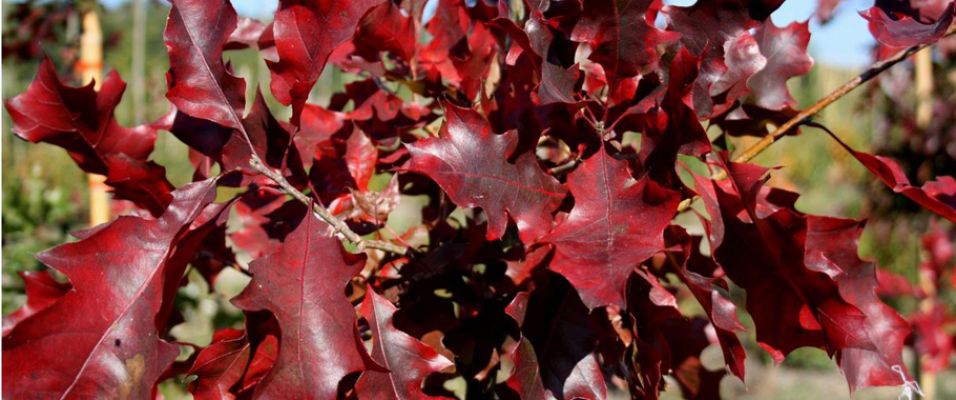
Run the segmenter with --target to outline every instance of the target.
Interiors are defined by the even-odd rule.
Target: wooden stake
[[[933,71],[932,48],[926,48],[919,52],[914,57],[915,81],[915,88],[917,104],[916,109],[916,123],[918,127],[922,129],[927,127],[931,121],[933,109],[932,98],[932,94],[934,85],[933,78]]]
[[[82,32],[80,40],[80,57],[75,68],[75,72],[84,84],[94,80],[96,91],[101,87],[103,76],[102,33],[100,23],[94,8],[83,13],[82,20]],[[89,204],[89,222],[91,226],[100,224],[108,221],[110,217],[110,207],[105,175],[88,174]]]

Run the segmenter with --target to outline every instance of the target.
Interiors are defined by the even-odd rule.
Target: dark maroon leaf
[[[535,290],[529,294],[523,292],[518,294],[505,311],[518,323],[524,339],[530,342],[537,357],[540,379],[550,395],[559,399],[583,398],[588,399],[603,399],[607,397],[607,389],[594,351],[597,338],[587,307],[583,304],[574,289],[563,279],[552,273],[543,275]]]
[[[634,360],[641,366],[632,373],[637,375],[633,380],[633,393],[648,399],[657,399],[665,384],[663,375],[670,372],[674,377],[686,399],[710,399],[719,398],[719,382],[727,372],[723,370],[713,371],[707,370],[700,362],[700,354],[710,343],[706,332],[707,320],[700,318],[690,319],[681,314],[676,297],[646,270],[641,269],[630,279],[628,308],[635,320],[635,345],[638,349]]]
[[[749,164],[729,164],[730,180],[711,183],[697,177],[697,187],[712,217],[710,236],[715,258],[730,279],[747,291],[747,308],[754,320],[758,342],[778,361],[795,348],[806,346],[819,347],[835,355],[852,389],[864,386],[901,384],[901,376],[894,369],[904,368],[902,361],[902,345],[908,331],[905,321],[876,297],[877,280],[873,265],[858,258],[856,244],[863,225],[858,221],[805,215],[793,210],[796,194],[763,186],[767,169]]]
[[[692,105],[692,92],[694,83],[698,76],[700,60],[694,56],[685,48],[681,48],[671,64],[669,81],[660,110],[648,116],[633,116],[642,123],[631,127],[627,118],[619,127],[644,133],[639,156],[643,164],[643,170],[655,180],[674,187],[678,184],[675,170],[678,154],[702,156],[712,149],[705,129],[698,120]]]
[[[578,80],[579,73],[577,64],[566,66],[556,63],[557,57],[550,57],[552,45],[555,44],[555,33],[542,21],[532,18],[526,22],[525,30],[530,47],[540,63],[540,82],[537,92],[541,104],[546,104],[556,102],[570,103],[575,101],[574,97],[575,87]]]
[[[745,375],[745,363],[746,353],[735,332],[745,330],[737,316],[737,309],[735,304],[725,296],[728,286],[724,279],[713,275],[723,272],[713,259],[700,253],[701,238],[688,236],[684,230],[672,225],[668,230],[669,240],[677,242],[683,247],[683,262],[675,260],[674,266],[679,277],[685,283],[706,313],[709,320],[715,331],[723,352],[724,359],[731,372],[743,380]]]
[[[631,0],[625,1],[599,0],[588,3],[571,36],[572,40],[590,43],[593,48],[590,59],[602,65],[607,76],[612,79],[621,79],[637,75],[646,67],[654,68],[660,57],[658,49],[677,40],[680,34],[660,30],[653,25],[661,7],[661,0]]]
[[[799,346],[819,347],[837,360],[853,391],[860,386],[904,384],[904,394],[914,389],[901,358],[904,341],[921,354],[921,369],[937,372],[951,354],[953,321],[941,306],[954,285],[952,236],[934,228],[925,236],[919,286],[875,267],[857,256],[862,221],[806,215],[795,209],[797,194],[765,186],[767,169],[728,161],[712,147],[734,147],[730,136],[761,136],[797,115],[787,81],[810,71],[808,23],[777,27],[770,19],[783,0],[704,0],[676,2],[656,0],[359,0],[280,0],[271,24],[238,17],[229,1],[173,0],[163,37],[170,62],[166,96],[173,106],[160,121],[134,128],[119,127],[113,115],[126,85],[113,72],[98,89],[65,86],[47,60],[26,92],[6,102],[14,132],[28,141],[60,145],[85,172],[105,175],[116,196],[149,211],[117,209],[134,215],[74,233],[76,240],[41,255],[41,259],[65,274],[25,273],[26,305],[3,320],[4,398],[150,398],[160,396],[159,382],[185,387],[197,399],[332,398],[604,399],[607,380],[640,399],[659,399],[671,384],[687,399],[717,399],[727,371],[745,377],[740,318],[754,321],[757,342],[777,361]],[[878,40],[877,57],[938,40],[954,19],[952,0],[879,0],[865,13]],[[956,222],[956,184],[939,155],[920,167],[942,177],[917,189],[893,160],[853,152],[882,181],[931,210]],[[187,343],[188,356],[169,341],[172,326],[206,313],[208,298],[194,298],[196,286],[233,293],[227,274],[253,276],[237,302],[243,313],[220,309],[207,321],[219,329],[206,348]],[[22,5],[6,15],[16,55],[40,54],[35,38],[59,38],[78,9]],[[194,183],[175,193],[162,168],[149,161],[158,130],[167,130],[186,145]],[[914,157],[946,150],[947,117],[916,125],[911,106],[890,113],[907,124]],[[261,93],[248,100],[246,83],[226,60],[236,48],[267,63],[274,103]],[[701,223],[709,243],[674,224],[679,202],[696,194],[704,198]],[[904,320],[876,297],[877,293],[920,301],[912,337]],[[683,173],[694,158],[730,177],[687,181]],[[702,351],[720,346],[727,368],[705,368]],[[909,98],[900,82],[883,80],[883,90],[896,100]],[[77,57],[74,45],[49,47],[69,65]],[[819,1],[818,19],[825,20],[839,1]],[[937,84],[934,115],[949,116]],[[339,218],[351,231],[330,232],[328,218]],[[944,62],[950,51],[943,42],[934,63]],[[730,300],[739,296],[746,299],[748,316]],[[313,87],[323,74],[332,87]],[[262,173],[257,160],[282,177]],[[387,252],[379,239],[401,247]]]
[[[731,49],[736,52],[748,52],[746,37],[750,30],[759,27],[767,17],[782,4],[783,0],[701,0],[688,7],[672,6],[664,6],[664,13],[669,21],[668,29],[681,33],[680,41],[700,62],[700,75],[695,84],[693,99],[693,107],[700,116],[705,117],[722,113],[733,100],[731,96],[723,102],[714,100],[710,97],[721,93],[720,89],[729,85],[725,83],[716,89],[712,88],[713,83],[721,79],[730,78],[724,74],[738,74],[754,67],[749,66],[743,70],[732,69],[732,64],[740,64],[736,54],[725,55],[725,49]]]

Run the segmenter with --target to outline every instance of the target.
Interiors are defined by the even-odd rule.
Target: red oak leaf
[[[252,358],[249,363],[247,370],[242,380],[241,391],[245,393],[255,389],[258,384],[268,375],[277,360],[278,354],[278,340],[275,336],[270,334],[264,337],[256,348]]]
[[[679,185],[675,170],[678,154],[701,156],[710,151],[711,147],[706,131],[697,118],[692,105],[692,92],[699,69],[699,59],[692,55],[688,49],[681,47],[671,64],[669,80],[660,109],[650,115],[655,119],[643,126],[629,127],[621,124],[620,129],[627,129],[644,132],[639,157],[642,163],[643,170],[658,182],[662,182],[672,187]]]
[[[451,53],[451,60],[461,78],[460,88],[466,98],[476,98],[482,86],[487,79],[489,69],[497,54],[498,47],[495,38],[484,23],[474,23],[467,37],[468,51],[466,55],[461,56]]]
[[[746,94],[748,90],[747,81],[756,73],[767,67],[768,61],[761,52],[757,39],[748,31],[742,31],[741,33],[725,42],[723,51],[724,55],[723,63],[718,65],[724,68],[722,74],[714,80],[709,89],[709,96],[715,96],[725,93],[730,103]]]
[[[278,398],[336,398],[339,382],[344,376],[363,369],[364,362],[361,345],[357,335],[355,312],[344,291],[349,280],[361,270],[364,260],[346,253],[339,240],[331,235],[331,228],[307,214],[297,228],[288,234],[275,252],[252,262],[250,266],[253,278],[249,286],[232,302],[245,311],[268,310],[276,316],[281,330],[278,358],[271,371],[256,388],[255,396]]]
[[[156,216],[160,215],[172,199],[170,193],[173,188],[166,178],[164,168],[148,159],[156,139],[156,128],[146,125],[130,128],[120,127],[114,116],[114,110],[119,103],[126,85],[115,71],[107,75],[100,90],[96,92],[93,83],[83,87],[71,87],[63,84],[58,78],[52,62],[44,57],[37,75],[25,92],[8,100],[5,104],[13,124],[13,133],[30,142],[45,142],[64,148],[81,169],[87,172],[107,176],[107,184],[113,187],[118,198],[129,200]]]
[[[344,113],[329,110],[313,104],[306,103],[301,113],[300,126],[293,137],[294,144],[301,158],[302,163],[305,168],[310,168],[314,158],[321,158],[320,146],[329,142],[333,135],[345,126],[345,117]]]
[[[518,343],[510,354],[514,367],[512,374],[505,382],[507,386],[516,392],[521,399],[534,400],[544,400],[549,398],[549,393],[545,390],[542,382],[538,363],[533,346],[526,338],[521,338]]]
[[[415,54],[417,40],[414,21],[412,17],[408,16],[392,1],[386,1],[370,10],[360,23],[354,41],[358,53],[363,54],[369,50],[380,51],[389,51],[409,61]]]
[[[629,281],[628,309],[636,322],[635,344],[637,348],[636,360],[641,366],[634,371],[636,390],[634,394],[646,399],[657,400],[665,384],[663,374],[672,373],[686,399],[710,399],[719,398],[719,384],[726,370],[709,371],[700,362],[701,353],[710,343],[706,333],[707,321],[701,318],[688,318],[681,314],[676,297],[645,269],[639,269]]]
[[[292,123],[297,125],[302,108],[333,50],[353,36],[360,20],[369,9],[383,2],[382,0],[332,1],[315,0],[282,0],[272,28],[278,58],[276,62],[266,61],[272,76],[271,89],[276,99],[284,105],[292,105],[293,109]]]
[[[234,207],[238,226],[237,230],[229,233],[230,238],[234,245],[254,259],[274,251],[278,244],[263,227],[269,220],[267,216],[283,205],[285,199],[282,194],[276,189],[265,187],[254,191],[250,191],[241,195]]]
[[[494,135],[488,122],[476,112],[448,105],[445,110],[447,119],[441,129],[441,137],[428,139],[408,145],[411,158],[406,170],[424,174],[438,183],[455,203],[464,207],[481,207],[488,218],[487,239],[496,239],[503,235],[507,226],[509,216],[515,221],[522,240],[528,243],[550,231],[551,213],[561,202],[565,195],[565,189],[558,181],[541,170],[533,154],[525,153],[519,156],[513,165],[506,160],[517,143],[517,134],[513,131],[500,135]]]
[[[873,265],[858,258],[856,244],[863,225],[858,221],[805,215],[793,210],[796,194],[763,186],[767,170],[752,164],[732,164],[727,166],[731,180],[719,182],[708,182],[698,177],[696,185],[712,217],[710,232],[714,258],[723,268],[729,278],[747,291],[747,308],[754,320],[758,341],[777,361],[799,346],[815,346],[835,354],[852,390],[863,386],[902,384],[896,369],[902,367],[902,344],[909,330],[904,320],[876,297],[877,281]]]
[[[813,64],[813,60],[807,53],[807,47],[810,37],[808,26],[808,20],[802,23],[794,22],[783,28],[776,27],[772,22],[768,21],[756,29],[755,37],[759,45],[760,51],[766,58],[766,66],[748,79],[748,84],[756,100],[757,105],[766,109],[779,110],[796,105],[796,101],[791,96],[786,84],[787,80],[796,76],[801,76],[809,72]]]
[[[3,363],[17,367],[3,369],[4,396],[14,398],[32,397],[95,398],[149,397],[158,378],[172,363],[179,352],[176,346],[161,339],[163,332],[163,307],[172,306],[169,288],[175,289],[196,246],[179,240],[202,241],[202,229],[190,226],[218,219],[227,208],[212,204],[216,191],[215,179],[186,185],[173,193],[174,200],[159,220],[125,216],[89,232],[79,241],[61,245],[38,255],[41,261],[65,274],[70,280],[74,288],[54,304],[22,321],[3,338]],[[56,365],[57,374],[49,373],[50,365]]]
[[[720,114],[735,100],[730,96],[722,101],[713,99],[712,95],[721,93],[720,88],[712,90],[713,83],[724,78],[726,73],[735,74],[743,71],[732,69],[736,61],[732,53],[729,58],[724,52],[729,41],[737,37],[737,46],[748,44],[742,38],[746,32],[761,25],[768,16],[782,4],[783,0],[699,0],[689,7],[673,6],[666,6],[663,11],[669,22],[668,29],[681,33],[680,41],[689,51],[700,59],[700,75],[695,83],[693,93],[693,109],[702,117]],[[734,51],[747,53],[749,49],[733,47]],[[728,83],[723,83],[721,87],[726,87]]]
[[[237,16],[229,1],[222,0],[175,0],[171,9],[164,35],[167,50],[169,54],[170,68],[167,77],[168,90],[166,96],[179,110],[194,117],[202,118],[233,129],[243,129],[241,118],[245,105],[245,81],[233,75],[224,62],[222,56],[223,50],[237,26]]]
[[[244,331],[227,328],[216,332],[213,337],[213,342],[199,352],[188,374],[197,376],[196,380],[190,383],[190,391],[196,400],[232,400],[236,397],[230,390],[242,377],[245,372],[250,356],[250,346],[246,339]]]
[[[678,193],[661,187],[646,176],[635,182],[629,174],[626,162],[613,159],[606,151],[599,151],[568,176],[568,186],[575,200],[575,205],[567,219],[542,240],[553,243],[556,248],[551,269],[565,276],[577,290],[583,302],[590,308],[608,305],[625,306],[624,294],[626,281],[636,266],[664,248],[663,230],[668,226],[680,200]]]
[[[357,189],[361,191],[367,191],[369,182],[374,174],[376,165],[378,158],[378,152],[374,145],[362,131],[355,129],[346,142],[346,146],[345,161],[348,167],[349,172],[355,181]]]
[[[854,150],[830,131],[825,131],[887,186],[897,193],[904,195],[926,209],[956,223],[956,179],[950,176],[941,176],[937,180],[927,182],[921,187],[913,186],[899,165],[891,158],[880,156],[875,156],[867,153]]]
[[[725,362],[731,371],[743,381],[745,374],[745,363],[746,353],[740,341],[735,332],[745,329],[737,317],[737,309],[735,304],[718,289],[728,290],[728,286],[724,278],[712,276],[716,273],[723,274],[712,258],[704,256],[700,252],[701,237],[690,237],[683,229],[677,226],[671,226],[667,232],[669,242],[674,242],[682,247],[682,255],[683,261],[678,260],[674,263],[675,271],[680,279],[685,283],[704,310],[715,331],[723,353]]]
[[[880,4],[860,13],[868,22],[868,27],[872,35],[883,45],[897,48],[901,48],[933,42],[943,37],[953,21],[956,4],[951,2],[946,9],[933,22],[925,23],[917,19],[919,15],[904,15],[897,17],[895,12],[892,17]]]
[[[254,19],[244,17],[239,19],[236,27],[230,35],[228,40],[223,48],[229,50],[235,49],[256,48],[263,33],[267,28],[263,23]]]
[[[396,309],[388,300],[368,288],[366,296],[362,303],[360,310],[370,325],[373,346],[370,358],[388,371],[366,370],[356,384],[356,392],[360,398],[391,399],[414,399],[431,398],[422,391],[422,382],[428,375],[450,367],[455,364],[417,339],[398,329],[393,324],[393,315]]]
[[[2,323],[2,336],[6,336],[18,323],[43,310],[52,305],[70,290],[70,285],[58,282],[45,270],[38,271],[23,271],[18,273],[24,281],[27,299],[25,304],[17,310],[4,317]]]
[[[524,341],[531,342],[535,354],[539,378],[547,392],[547,398],[570,399],[578,398],[591,399],[603,399],[607,397],[607,388],[594,351],[597,338],[588,310],[572,287],[556,274],[548,273],[538,282],[533,292],[519,292],[505,310],[518,323]],[[519,383],[530,395],[537,383],[525,381]],[[532,359],[524,359],[522,367],[531,368]],[[523,371],[526,379],[532,371]],[[522,353],[524,357],[530,357],[531,353]]]
[[[572,40],[591,43],[593,49],[589,58],[602,65],[608,78],[614,80],[635,76],[641,72],[645,67],[653,69],[660,57],[658,48],[676,41],[680,35],[674,32],[663,31],[655,27],[654,23],[661,6],[661,0],[630,0],[624,1],[600,0],[588,2],[571,35]]]
[[[450,56],[454,47],[463,40],[467,40],[466,34],[467,18],[463,22],[459,2],[454,0],[438,0],[434,16],[426,23],[426,30],[433,38],[427,45],[419,51],[419,65],[425,72],[428,79],[432,81],[440,81],[444,79],[454,86],[458,86],[461,82],[461,78],[455,68]]]
[[[526,23],[524,32],[531,48],[536,56],[537,64],[540,64],[540,83],[537,90],[541,105],[556,102],[562,102],[569,103],[574,102],[575,86],[578,80],[579,72],[576,64],[567,67],[554,63],[555,59],[550,58],[549,53],[555,38],[555,34],[544,21],[532,17]]]

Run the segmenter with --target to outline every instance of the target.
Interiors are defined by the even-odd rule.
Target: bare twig
[[[736,163],[742,163],[750,161],[792,130],[804,123],[825,108],[863,84],[871,80],[881,73],[923,49],[930,46],[936,42],[929,42],[907,48],[886,59],[873,64],[868,69],[836,89],[790,119],[749,147],[732,160]],[[697,196],[685,200],[680,203],[677,210],[678,213],[688,210]],[[715,180],[719,180],[727,177],[726,171],[721,171],[710,178]],[[952,25],[942,37],[946,37],[956,33],[956,25]]]
[[[250,163],[251,167],[277,184],[283,191],[304,204],[311,205],[313,213],[320,219],[332,227],[333,230],[350,242],[354,243],[360,251],[366,248],[376,249],[399,254],[405,254],[407,248],[383,241],[373,240],[363,238],[349,228],[347,224],[334,216],[324,207],[320,204],[312,201],[308,196],[297,189],[288,182],[282,175],[263,164],[261,160],[257,155],[253,154]]]

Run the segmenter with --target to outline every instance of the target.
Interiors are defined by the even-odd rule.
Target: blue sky
[[[811,22],[811,32],[810,53],[819,63],[843,67],[860,68],[869,64],[871,60],[869,50],[874,43],[867,29],[866,22],[857,12],[872,6],[873,0],[844,0],[837,10],[835,18],[825,25],[821,26],[815,22]],[[789,0],[771,16],[773,21],[780,26],[796,21],[803,21],[811,18],[817,2],[813,0]],[[277,7],[277,0],[232,0],[239,15],[268,19]],[[664,0],[667,4],[684,5],[693,4],[696,0]],[[101,0],[106,6],[113,6],[124,3],[129,0]]]

